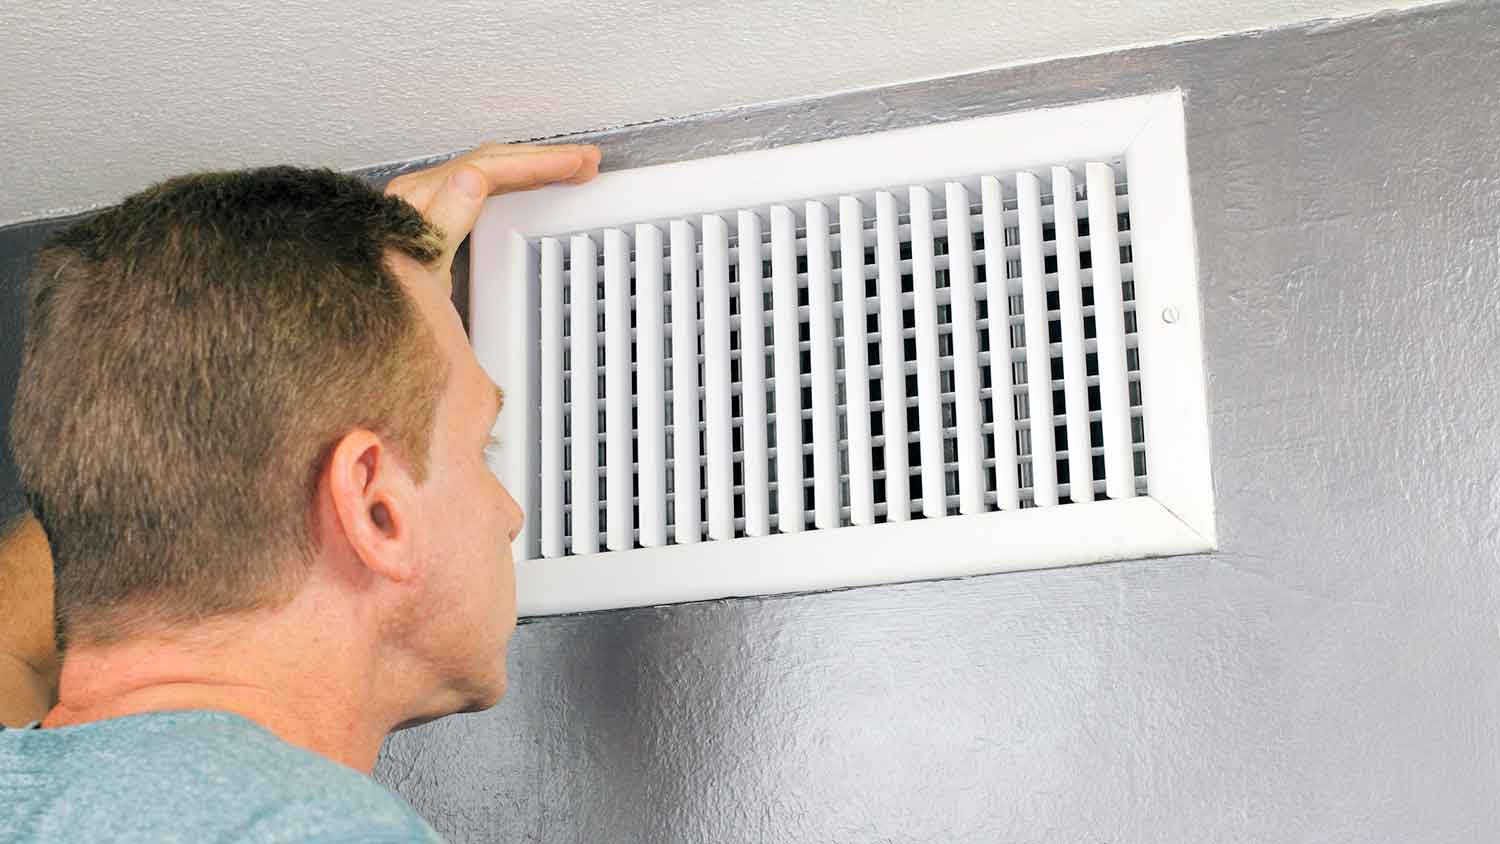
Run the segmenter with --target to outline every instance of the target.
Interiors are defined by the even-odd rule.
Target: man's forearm
[[[10,727],[19,727],[40,719],[47,713],[54,703],[54,683],[24,660],[11,654],[0,653],[0,724]]]
[[[53,577],[51,553],[44,533],[35,519],[28,515],[0,533],[0,722],[12,726],[41,718],[54,703],[58,666],[53,629]]]

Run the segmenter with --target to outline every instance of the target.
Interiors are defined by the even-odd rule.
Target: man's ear
[[[376,574],[394,581],[406,581],[413,572],[411,524],[414,486],[405,466],[377,435],[367,430],[354,430],[342,437],[332,451],[321,484],[338,522],[332,528],[339,531],[364,566]]]

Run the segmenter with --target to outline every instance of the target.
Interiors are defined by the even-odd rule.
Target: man
[[[595,147],[488,146],[428,171],[397,178],[383,195],[350,176],[285,168],[191,176],[158,185],[59,234],[40,251],[27,288],[27,336],[10,437],[21,478],[54,557],[56,618],[63,654],[56,704],[36,728],[0,732],[0,839],[8,841],[425,841],[437,837],[406,805],[367,777],[386,733],[448,714],[493,706],[506,688],[505,649],[516,622],[510,547],[524,516],[485,464],[490,432],[504,398],[478,365],[450,301],[453,252],[473,225],[486,195],[593,178],[600,158]]]

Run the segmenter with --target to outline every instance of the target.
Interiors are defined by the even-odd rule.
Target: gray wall
[[[522,626],[512,648],[513,691],[493,712],[445,720],[390,739],[378,773],[450,836],[461,841],[902,842],[1470,842],[1500,840],[1500,384],[1500,33],[1500,6],[1473,4],[1072,60],[604,134],[607,162],[639,164],[1018,108],[1181,87],[1186,92],[1188,142],[1202,278],[1221,553],[769,600],[738,600],[546,620]]]
[[[543,620],[520,627],[511,651],[512,691],[494,711],[447,719],[391,738],[376,773],[456,841],[1472,842],[1500,839],[1500,382],[1500,51],[1500,4],[1465,3],[1398,15],[1090,57],[603,134],[608,162],[626,166],[1006,110],[1181,87],[1187,94],[1187,130],[1202,280],[1221,550],[1218,554],[761,600],[736,600]],[[0,231],[0,291],[9,298],[36,227]],[[10,354],[12,314],[0,311],[0,353]]]

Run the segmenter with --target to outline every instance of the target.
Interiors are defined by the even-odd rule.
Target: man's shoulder
[[[245,717],[223,712],[197,711],[144,714],[136,734],[124,736],[126,741],[137,748],[137,761],[161,773],[186,772],[205,782],[237,783],[241,787],[254,789],[256,794],[281,799],[303,798],[322,794],[341,798],[382,802],[397,799],[367,776],[302,748],[290,745]]]
[[[250,842],[372,840],[407,841],[439,840],[403,801],[363,774],[288,744],[243,717],[219,712],[169,712],[145,714],[72,728],[0,733],[0,816],[35,834],[19,840],[55,840],[55,833],[68,830],[65,840],[87,840],[100,834],[112,840],[216,840]]]

